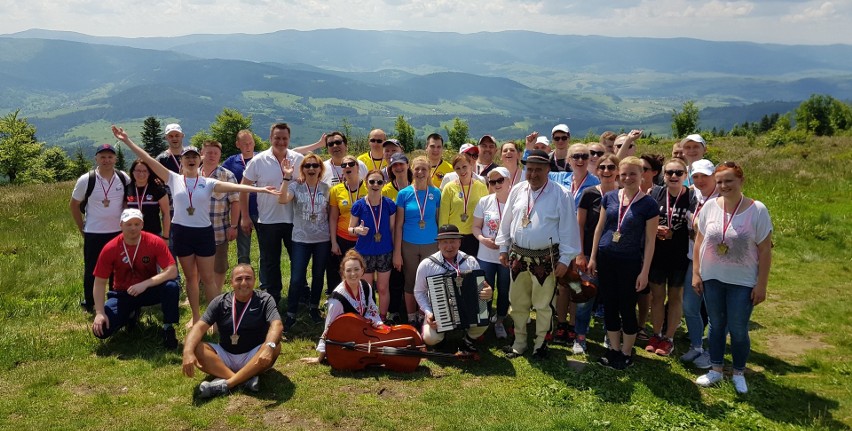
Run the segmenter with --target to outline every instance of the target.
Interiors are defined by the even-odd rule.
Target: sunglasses
[[[599,170],[606,171],[615,171],[617,170],[617,166],[615,165],[599,165],[598,168]]]
[[[309,163],[301,165],[306,169],[316,169],[320,167],[322,165],[315,163]]]
[[[600,157],[604,155],[606,153],[603,151],[598,151],[590,150],[590,155],[594,157]]]
[[[345,169],[348,168],[355,167],[357,164],[357,162],[342,162],[340,166]]]
[[[573,160],[588,160],[590,156],[589,154],[581,153],[577,153],[579,154],[574,154],[570,156]]]
[[[327,147],[334,147],[338,145],[344,145],[344,141],[342,140],[334,140],[330,141],[327,141]]]
[[[559,141],[566,141],[570,139],[570,135],[566,136],[558,136],[552,137],[552,141],[556,142]]]
[[[384,141],[385,140],[377,139],[372,139],[372,138],[368,140],[370,141],[368,142],[373,143],[383,143]]]
[[[383,180],[372,180],[372,179],[367,182],[371,185],[382,185],[386,182]]]
[[[478,159],[479,155],[479,153],[471,152],[466,153],[468,156],[474,159]]]
[[[684,175],[686,171],[682,170],[666,170],[665,173],[666,175],[671,176],[675,176],[680,177]]]
[[[503,184],[505,180],[505,178],[500,178],[496,180],[488,180],[489,185],[492,185]]]

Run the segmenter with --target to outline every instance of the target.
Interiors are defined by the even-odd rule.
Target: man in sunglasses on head
[[[380,129],[373,129],[368,135],[370,150],[358,156],[357,160],[365,164],[369,171],[374,170],[382,170],[387,164],[384,155],[383,145],[387,138],[386,133]]]
[[[325,135],[325,145],[330,156],[330,158],[324,162],[325,167],[323,177],[320,179],[331,187],[339,183],[343,182],[343,172],[345,167],[342,167],[343,159],[348,153],[348,142],[346,136],[338,131],[333,131]],[[363,179],[366,175],[368,171],[367,166],[359,160],[358,162],[359,178]]]
[[[571,167],[568,158],[569,148],[571,135],[569,127],[565,124],[559,124],[553,127],[551,135],[553,151],[549,154],[550,162],[550,172],[571,172]]]

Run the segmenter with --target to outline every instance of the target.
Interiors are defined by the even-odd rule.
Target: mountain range
[[[149,116],[180,121],[190,133],[205,129],[224,106],[251,115],[259,132],[275,120],[294,123],[294,143],[313,142],[321,132],[337,128],[345,120],[361,131],[374,127],[392,129],[397,115],[404,115],[421,136],[440,129],[457,116],[469,121],[471,136],[492,133],[502,139],[517,139],[532,130],[548,130],[556,122],[566,122],[578,133],[637,127],[668,134],[671,112],[686,100],[695,100],[703,111],[701,126],[729,129],[735,123],[758,120],[764,114],[788,111],[813,93],[824,93],[840,99],[852,99],[852,45],[798,46],[677,39],[620,38],[593,36],[562,36],[520,31],[469,34],[336,29],[307,31],[285,30],[269,34],[197,35],[163,38],[120,38],[36,29],[0,37],[0,113],[18,109],[38,127],[40,139],[65,146],[90,145],[109,136],[102,123],[137,123]]]

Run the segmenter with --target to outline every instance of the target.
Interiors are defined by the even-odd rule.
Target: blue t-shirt
[[[251,158],[243,160],[241,154],[235,154],[226,159],[222,166],[232,172],[236,178],[237,183],[241,183],[246,165],[251,159]],[[249,193],[249,214],[254,217],[257,217],[258,213],[257,202],[257,197],[256,193]]]
[[[588,172],[583,180],[583,182],[578,190],[574,191],[573,196],[574,201],[575,215],[584,190],[590,187],[600,184],[600,180],[594,175]],[[570,193],[572,189],[573,178],[574,172],[549,172],[549,179],[560,184],[566,188]]]
[[[396,203],[397,207],[404,212],[404,221],[402,229],[402,236],[403,240],[412,244],[422,245],[435,243],[438,228],[437,217],[441,199],[441,191],[437,188],[430,185],[427,191],[417,191],[417,195],[415,199],[413,186],[406,187],[399,191]],[[424,218],[426,225],[425,229],[420,229],[420,211],[417,199],[422,207],[425,201]]]
[[[606,216],[605,226],[599,242],[599,250],[608,256],[626,260],[643,260],[646,221],[660,214],[656,201],[652,198],[645,195],[635,201],[625,213],[622,207],[622,213],[623,217],[620,232],[621,236],[618,242],[613,242],[612,238],[618,224],[619,190],[614,190],[605,194],[601,200],[601,209],[605,208]]]
[[[351,215],[358,217],[369,229],[369,233],[364,236],[358,236],[355,247],[356,251],[365,256],[373,256],[386,254],[393,252],[393,244],[390,223],[391,218],[396,212],[396,205],[392,200],[386,197],[382,197],[381,214],[379,215],[379,205],[371,207],[367,202],[366,197],[356,201],[351,208]],[[373,216],[379,216],[379,233],[381,236],[380,241],[376,242],[374,236],[376,232]]]

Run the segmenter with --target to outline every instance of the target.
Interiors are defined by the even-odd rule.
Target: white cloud
[[[2,34],[37,28],[74,31],[96,35],[133,37],[146,36],[170,36],[198,33],[263,33],[286,29],[349,28],[379,30],[415,30],[469,33],[482,31],[527,30],[558,34],[589,34],[619,36],[669,37],[690,37],[713,40],[744,40],[785,43],[849,43],[852,39],[852,6],[847,0],[710,0],[614,0],[603,2],[580,0],[220,0],[30,0],[25,2],[0,0],[0,10],[4,11]],[[796,32],[779,25],[779,16],[783,22],[796,24]]]

